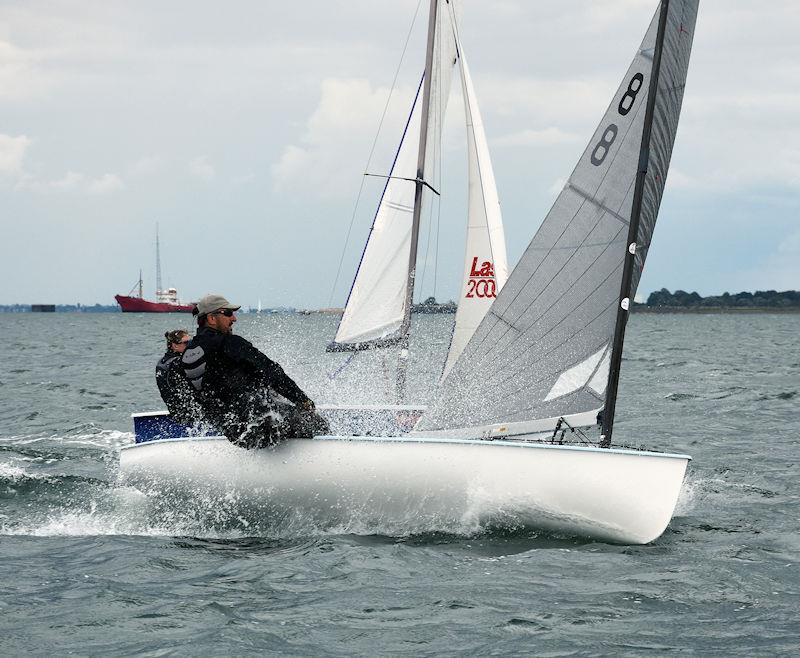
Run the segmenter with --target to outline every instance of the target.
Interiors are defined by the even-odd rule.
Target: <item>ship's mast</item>
[[[161,267],[160,256],[160,246],[159,239],[158,222],[156,228],[156,296],[158,301],[162,293]]]
[[[138,285],[139,298],[143,298],[143,287],[142,270],[140,269]]]

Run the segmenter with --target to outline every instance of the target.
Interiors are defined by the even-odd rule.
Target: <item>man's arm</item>
[[[314,408],[313,402],[291,378],[287,375],[279,364],[273,361],[245,339],[240,336],[228,335],[223,344],[223,349],[226,355],[246,367],[251,368],[262,376],[268,385],[278,393],[297,405],[310,410]]]

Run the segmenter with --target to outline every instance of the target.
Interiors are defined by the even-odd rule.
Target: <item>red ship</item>
[[[156,274],[157,283],[156,296],[156,301],[144,300],[142,275],[140,270],[138,282],[127,295],[115,295],[115,299],[123,312],[154,313],[192,313],[195,304],[185,304],[178,299],[177,290],[173,287],[162,289],[161,282],[160,250],[158,232],[157,228],[156,237],[156,259],[157,263]],[[138,296],[132,295],[138,287]]]
[[[150,301],[141,297],[116,295],[115,299],[121,308],[122,312],[165,313],[171,313],[175,312],[184,313],[191,313],[194,307],[194,304],[189,304],[173,303],[169,301]],[[177,302],[177,294],[174,288],[169,288],[162,294],[157,296],[160,300],[171,293],[175,294],[175,302]]]

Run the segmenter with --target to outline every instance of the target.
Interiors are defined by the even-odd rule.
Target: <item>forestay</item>
[[[358,349],[400,341],[407,331],[410,313],[407,302],[409,285],[413,285],[413,271],[409,272],[414,205],[422,111],[421,94],[419,90],[377,210],[366,246],[333,343],[328,349]],[[451,13],[440,9],[437,13],[433,54],[430,109],[425,150],[425,180],[430,185],[435,179],[433,165],[438,155],[437,149],[448,98],[457,51]],[[423,204],[429,203],[432,192],[426,187],[423,191]]]
[[[470,430],[473,435],[522,433],[561,416],[578,417],[587,424],[604,405],[611,345],[619,300],[623,262],[641,144],[658,21],[657,12],[634,59],[601,122],[565,186],[504,287],[453,368],[414,431],[428,433]],[[634,294],[648,250],[666,178],[681,107],[699,0],[673,0],[669,5],[653,119],[631,298]]]

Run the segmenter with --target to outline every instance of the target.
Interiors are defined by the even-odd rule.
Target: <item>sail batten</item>
[[[672,0],[669,5],[652,121],[646,116],[647,98],[653,72],[660,11],[653,17],[644,39],[584,153],[505,286],[414,430],[418,433],[488,427],[508,422],[525,422],[571,415],[585,416],[605,403],[609,388],[601,381],[608,368],[607,348],[613,339],[636,188],[637,171],[646,169],[629,297],[633,298],[650,242],[668,170],[682,100],[698,0]],[[646,119],[652,127],[645,160],[642,151]]]

